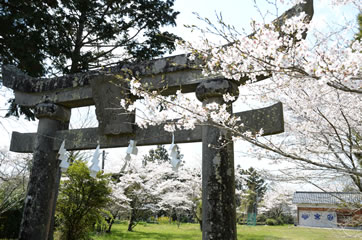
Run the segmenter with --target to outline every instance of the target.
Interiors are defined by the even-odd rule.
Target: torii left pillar
[[[71,112],[70,109],[51,103],[41,103],[36,106],[35,110],[35,114],[39,121],[36,140],[33,155],[33,160],[27,194],[24,205],[23,217],[20,228],[19,240],[43,240],[52,239],[53,216],[54,212],[59,184],[60,175],[59,162],[57,158],[57,152],[55,152],[53,147],[55,140],[55,135],[58,130],[63,130],[68,129]]]

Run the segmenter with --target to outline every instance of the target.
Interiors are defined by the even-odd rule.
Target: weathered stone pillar
[[[39,120],[37,135],[34,149],[32,166],[26,199],[25,200],[23,216],[20,229],[19,239],[24,240],[48,240],[51,225],[53,212],[55,206],[58,186],[59,184],[59,162],[56,156],[57,152],[53,151],[53,145],[56,131],[68,128],[70,117],[70,110],[52,103],[43,103],[36,106],[35,112],[36,116]]]
[[[235,186],[233,144],[230,133],[224,129],[217,128],[206,123],[202,129],[202,140],[203,144],[202,163],[202,216],[203,240],[233,240],[237,239],[236,230]],[[209,80],[201,83],[196,90],[196,96],[204,105],[215,102],[219,104],[224,104],[223,94],[228,93],[235,96],[238,96],[238,89],[236,84],[225,79]],[[232,112],[232,107],[229,101],[229,111]]]

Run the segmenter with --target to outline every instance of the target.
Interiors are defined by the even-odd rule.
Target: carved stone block
[[[99,123],[99,130],[102,135],[111,135],[128,134],[133,133],[133,131],[135,120],[135,114],[128,112],[122,108],[120,103],[121,99],[129,99],[131,95],[129,91],[127,82],[123,81],[112,75],[107,76],[100,76],[93,79],[90,83],[92,89],[93,99],[95,103],[96,109],[96,113],[97,119]]]

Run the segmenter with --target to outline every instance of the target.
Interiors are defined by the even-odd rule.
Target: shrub
[[[277,225],[283,225],[285,223],[283,217],[281,216],[276,219],[277,223]]]
[[[261,215],[257,215],[256,220],[258,223],[263,222],[265,222],[267,218],[264,214],[259,214]]]
[[[158,224],[159,223],[162,224],[166,223],[170,223],[171,221],[170,217],[164,216],[160,217],[157,219]]]
[[[269,219],[271,218],[267,219],[266,220],[266,224],[268,225],[275,226],[273,225],[278,225],[278,224],[277,220],[273,219]]]
[[[75,161],[69,168],[66,173],[67,179],[62,181],[60,186],[59,195],[56,208],[57,220],[60,232],[60,239],[73,240],[88,239],[88,234],[96,226],[104,227],[104,208],[110,200],[110,195],[111,191],[108,185],[109,181],[107,176],[98,173],[96,179],[90,177],[88,168],[84,162],[79,161]]]
[[[294,223],[294,219],[292,215],[288,214],[290,215],[283,215],[283,222],[286,224],[293,224]]]

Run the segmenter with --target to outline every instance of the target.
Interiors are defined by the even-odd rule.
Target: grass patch
[[[305,240],[330,240],[353,239],[362,239],[362,231],[346,230],[345,231],[336,229],[325,229],[313,228],[295,227],[292,225],[286,225],[284,226],[238,226],[238,239],[241,240]]]
[[[362,231],[349,230],[325,229],[311,228],[295,227],[290,225],[282,226],[242,226],[238,225],[238,240],[307,240],[325,240],[356,239],[362,239]],[[176,224],[141,224],[137,225],[133,232],[127,232],[127,223],[120,223],[113,226],[111,234],[93,234],[91,239],[98,240],[121,240],[119,239],[135,240],[201,240],[202,236],[198,224],[181,224],[179,229]]]
[[[201,232],[199,229],[199,225],[195,224],[181,224],[179,229],[176,224],[144,224],[140,223],[135,227],[133,232],[128,232],[127,229],[128,223],[121,223],[119,224],[114,224],[112,228],[112,233],[108,234],[92,235],[93,240],[118,240],[122,239],[133,240],[179,240],[200,240],[202,236]]]

